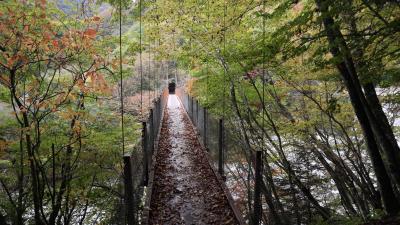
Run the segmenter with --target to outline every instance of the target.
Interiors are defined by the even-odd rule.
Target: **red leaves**
[[[53,40],[52,43],[54,47],[58,48],[59,46],[59,44],[57,40]]]

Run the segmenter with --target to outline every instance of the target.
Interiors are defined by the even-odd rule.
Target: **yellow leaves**
[[[66,120],[70,120],[77,116],[78,116],[83,113],[75,111],[70,107],[69,107],[64,110],[59,112],[58,114],[60,117],[61,118]]]
[[[25,134],[29,133],[30,131],[31,133],[32,128],[30,126],[26,127],[20,128],[20,131]]]
[[[72,128],[74,133],[76,134],[80,134],[82,126],[81,128],[81,122],[78,120],[76,120],[73,128]]]
[[[117,59],[113,59],[110,64],[112,68],[112,69],[117,70],[119,67],[119,60]]]
[[[69,111],[69,109],[66,113],[65,111],[59,112],[60,119],[61,118],[67,120],[72,118],[73,116]]]
[[[186,88],[187,93],[192,93],[193,87],[196,81],[196,80],[195,78],[191,78],[187,83]]]

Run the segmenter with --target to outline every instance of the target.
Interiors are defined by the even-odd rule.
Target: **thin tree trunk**
[[[400,183],[400,166],[396,166],[399,162],[396,157],[389,158],[395,147],[384,138],[384,134],[381,134],[382,131],[377,124],[380,121],[376,121],[373,115],[371,115],[370,108],[366,103],[366,99],[362,92],[360,84],[354,68],[354,63],[349,55],[349,49],[346,50],[347,54],[341,51],[338,46],[338,42],[343,47],[347,47],[342,34],[336,25],[333,19],[329,14],[328,9],[329,6],[327,0],[316,0],[316,3],[323,17],[323,23],[327,34],[330,47],[330,51],[334,57],[341,58],[342,59],[335,64],[341,74],[344,82],[349,93],[350,98],[357,117],[363,130],[366,140],[370,157],[373,164],[374,171],[377,177],[378,184],[383,201],[385,210],[389,214],[395,214],[400,211],[400,206],[392,187],[391,180],[397,187]],[[379,151],[379,146],[382,151]]]
[[[25,138],[30,167],[30,172],[32,177],[31,182],[32,188],[32,192],[34,207],[34,216],[36,225],[43,225],[44,223],[41,216],[41,205],[39,185],[39,181],[37,165],[35,160],[34,151],[32,145],[32,141],[30,133],[30,125],[28,116],[26,110],[21,102],[17,96],[17,90],[14,88],[16,87],[15,80],[16,73],[13,69],[10,72],[10,77],[11,89],[10,89],[13,100],[17,105],[21,111],[23,119],[22,125],[25,130]]]

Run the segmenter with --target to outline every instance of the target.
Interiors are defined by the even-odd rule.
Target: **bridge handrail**
[[[152,185],[149,182],[152,175],[152,167],[155,162],[154,154],[155,154],[165,106],[166,106],[168,97],[168,90],[164,89],[161,94],[154,100],[147,116],[142,123],[142,136],[136,140],[131,152],[129,152],[123,156],[124,164],[124,174],[123,178],[124,188],[124,206],[121,210],[125,216],[125,224],[131,225],[138,224],[140,220],[143,221],[144,214],[148,213],[146,209],[148,200],[151,195],[151,189],[147,188]]]

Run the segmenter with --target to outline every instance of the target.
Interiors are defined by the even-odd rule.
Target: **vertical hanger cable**
[[[224,7],[223,24],[223,55],[227,54],[226,53],[226,25],[227,7],[226,0],[224,0]],[[223,115],[223,119],[225,119],[225,111],[226,109],[225,102],[226,82],[226,80],[227,70],[226,65],[224,65],[223,76]],[[226,59],[223,60],[226,61]],[[225,63],[224,61],[223,63]]]
[[[148,106],[151,107],[151,95],[152,97],[151,90],[151,83],[152,81],[151,76],[152,78],[151,69],[151,41],[149,38],[149,44],[148,42],[149,47],[148,54]]]
[[[144,117],[143,116],[143,72],[142,53],[142,0],[139,0],[139,45],[140,51],[139,49],[139,54],[140,80],[140,117]],[[140,118],[142,119],[144,118]]]
[[[119,58],[120,80],[120,93],[121,121],[121,129],[122,149],[122,153],[124,156],[125,152],[125,144],[124,125],[124,110],[123,91],[123,83],[122,64],[122,0],[120,0],[119,3],[119,54]]]
[[[263,108],[262,109],[262,126],[264,127],[265,108],[264,106],[265,102],[265,60],[266,56],[265,51],[265,15],[264,17],[265,9],[265,0],[263,0],[262,27],[262,96],[263,94],[262,99],[263,103],[262,104]],[[262,131],[262,151],[264,148],[264,134]]]

